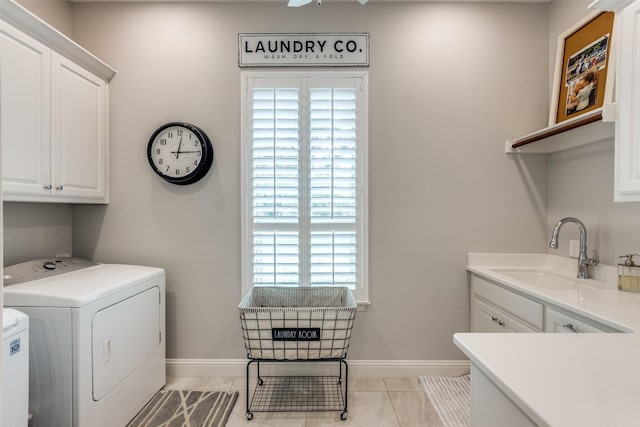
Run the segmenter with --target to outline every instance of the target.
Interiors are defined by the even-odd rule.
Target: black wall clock
[[[161,177],[168,182],[179,185],[187,185],[198,181],[204,177],[212,166],[214,155],[213,147],[209,138],[201,129],[192,124],[179,122],[171,122],[161,126],[153,133],[148,143],[147,152],[149,162],[153,170]]]

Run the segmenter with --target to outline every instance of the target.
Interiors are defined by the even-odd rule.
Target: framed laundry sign
[[[549,123],[550,126],[571,119],[578,117],[601,107],[612,98],[613,78],[611,54],[614,12],[594,12],[560,35],[558,42],[555,74]]]
[[[328,34],[314,33],[286,34],[276,33],[240,33],[238,37],[239,67],[365,67],[369,66],[369,33],[332,33]]]

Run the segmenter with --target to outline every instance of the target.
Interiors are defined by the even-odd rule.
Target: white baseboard
[[[425,376],[457,376],[469,373],[470,369],[470,364],[468,360],[347,360],[350,377],[376,377],[395,378]],[[196,376],[246,376],[247,359],[167,359],[167,376],[183,376],[187,377]],[[330,363],[326,362],[263,362],[260,366],[261,372],[265,375],[329,375],[337,370],[337,362]],[[253,375],[256,368],[254,362],[251,366]]]

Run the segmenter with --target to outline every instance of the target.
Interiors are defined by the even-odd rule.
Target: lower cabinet
[[[501,309],[478,298],[474,301],[475,309],[473,313],[474,332],[542,332],[532,327],[521,321],[516,317]]]
[[[543,332],[543,305],[526,297],[507,290],[472,274],[471,281],[472,296],[471,303],[471,332]]]
[[[538,332],[561,333],[583,333],[624,332],[593,320],[557,307],[551,304],[539,301],[509,290],[490,281],[471,274],[471,332]]]
[[[471,370],[472,381],[471,382],[471,425],[478,427],[512,426],[523,427],[534,427],[538,425],[526,414],[497,386],[486,376],[482,370],[474,365],[472,365]]]

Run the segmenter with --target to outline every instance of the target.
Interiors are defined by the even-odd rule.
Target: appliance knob
[[[54,262],[45,262],[43,265],[43,267],[47,270],[52,270],[56,269],[56,266]]]

